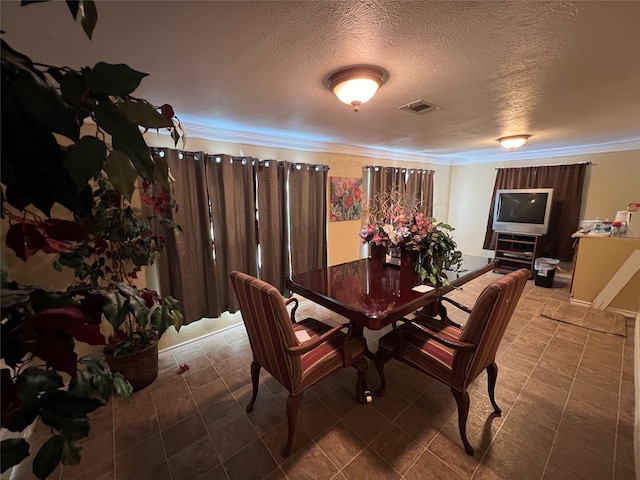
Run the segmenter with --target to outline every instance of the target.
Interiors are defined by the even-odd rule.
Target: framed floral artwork
[[[360,219],[362,202],[362,178],[334,177],[330,177],[331,192],[330,213],[330,222],[341,221],[356,220]]]

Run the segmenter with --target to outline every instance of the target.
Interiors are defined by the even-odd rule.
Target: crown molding
[[[640,138],[613,143],[598,144],[569,147],[542,149],[538,149],[531,151],[527,151],[527,147],[522,147],[525,149],[512,152],[505,151],[499,154],[486,155],[486,152],[470,152],[464,155],[457,156],[451,155],[449,157],[453,166],[501,162],[510,161],[529,160],[565,157],[614,152],[640,150]]]
[[[540,159],[634,150],[640,150],[640,138],[613,143],[586,145],[570,147],[529,150],[526,146],[522,149],[512,152],[505,151],[497,154],[486,150],[467,152],[460,154],[430,155],[388,150],[369,147],[295,138],[220,129],[200,124],[183,122],[185,129],[190,137],[206,140],[253,145],[257,146],[314,152],[360,156],[387,160],[425,162],[431,164],[453,166],[524,160]]]
[[[400,161],[407,161],[426,162],[434,164],[447,165],[452,164],[450,159],[433,156],[375,148],[296,138],[274,136],[261,134],[224,130],[193,123],[182,122],[188,136],[200,139],[233,143],[248,144],[258,146],[315,152],[361,156]]]

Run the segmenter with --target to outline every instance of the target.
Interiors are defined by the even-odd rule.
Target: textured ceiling
[[[98,24],[90,42],[61,1],[20,7],[19,2],[0,1],[1,24],[6,42],[40,62],[78,67],[98,62],[125,63],[148,74],[137,93],[155,103],[172,103],[191,136],[310,150],[359,153],[384,157],[458,164],[472,162],[560,156],[592,152],[640,149],[640,1],[517,2],[369,1],[157,2],[98,2]],[[338,101],[326,87],[327,76],[338,68],[357,64],[373,64],[384,68],[390,76],[376,96],[357,113]],[[501,136],[531,133],[530,145],[512,153],[502,150],[494,140]],[[419,116],[396,108],[419,98],[442,109]]]

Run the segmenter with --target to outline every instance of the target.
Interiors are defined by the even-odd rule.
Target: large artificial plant
[[[132,95],[146,75],[123,64],[98,63],[94,66],[77,69],[36,63],[1,40],[2,164],[2,214],[7,246],[25,262],[39,252],[52,255],[52,266],[57,270],[72,269],[76,280],[63,292],[19,285],[4,271],[2,275],[1,375],[1,427],[17,433],[38,419],[53,433],[33,459],[33,472],[40,479],[48,477],[60,463],[73,464],[81,461],[78,441],[89,434],[88,413],[103,405],[113,392],[128,399],[132,389],[123,378],[108,371],[94,357],[77,358],[75,341],[96,345],[108,343],[111,353],[124,355],[149,342],[154,342],[171,325],[179,328],[183,319],[177,301],[146,289],[138,290],[132,282],[141,268],[154,262],[163,247],[162,228],[177,228],[168,217],[175,206],[171,196],[172,180],[165,160],[151,155],[142,133],[148,129],[168,129],[176,143],[184,133],[170,105],[156,106]],[[25,460],[30,454],[28,441],[22,437],[2,440],[1,472]],[[66,0],[67,5],[90,39],[97,20],[97,10],[92,0]],[[108,342],[100,332],[100,323],[106,317],[115,330]],[[66,209],[66,218],[51,216],[56,203]],[[140,208],[134,208],[133,199],[141,198]]]

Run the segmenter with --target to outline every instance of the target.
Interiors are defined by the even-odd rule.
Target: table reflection
[[[421,283],[418,276],[412,269],[387,266],[365,259],[355,261],[294,275],[287,283],[291,290],[316,302],[369,328],[378,329],[408,313],[428,304],[454,287],[436,287],[433,291],[425,293],[415,292],[413,288]],[[454,286],[458,286],[486,271],[490,270],[490,259],[483,257],[463,256],[463,265],[455,271],[447,272],[447,277]]]

